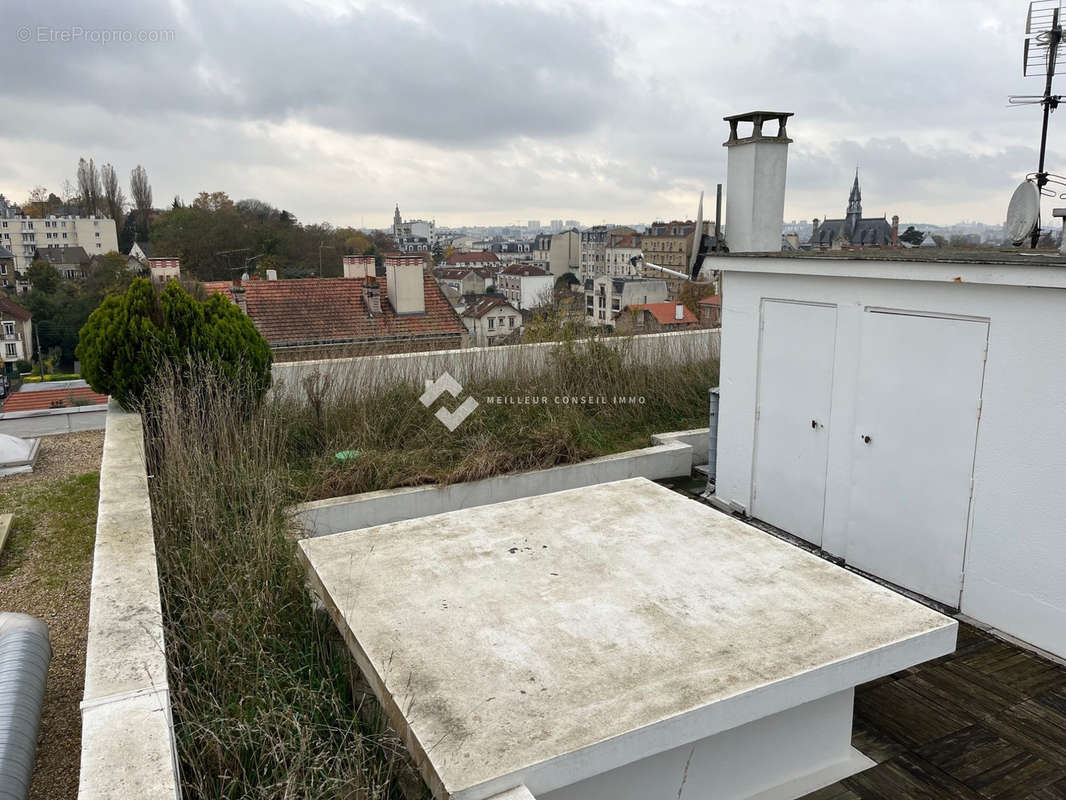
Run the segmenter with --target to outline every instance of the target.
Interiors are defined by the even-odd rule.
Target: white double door
[[[958,606],[961,591],[988,328],[988,321],[868,309],[863,314],[854,407],[854,427],[850,434],[850,473],[845,552],[838,553],[851,565],[950,606]],[[752,515],[817,545],[821,546],[829,459],[837,312],[835,306],[764,300],[762,312],[755,452],[753,472]]]

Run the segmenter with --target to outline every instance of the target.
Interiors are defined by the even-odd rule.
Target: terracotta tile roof
[[[9,315],[20,321],[26,321],[31,319],[31,313],[26,309],[6,296],[0,295],[0,313]]]
[[[518,311],[511,304],[501,297],[488,295],[478,299],[476,303],[466,309],[463,313],[463,317],[480,318],[494,309],[505,307],[513,311]]]
[[[449,265],[457,265],[473,263],[498,262],[498,258],[495,253],[487,251],[480,251],[478,252],[454,252],[447,257],[446,263]]]
[[[230,291],[233,285],[231,281],[206,281],[201,283],[205,290],[209,296],[214,293],[223,293],[229,295],[232,301],[232,297]]]
[[[72,407],[71,399],[82,401],[88,401],[87,405],[106,404],[108,400],[107,396],[96,393],[89,387],[78,388],[15,392],[8,396],[3,403],[3,412],[43,410],[55,407]]]
[[[704,298],[698,301],[698,305],[717,306],[721,306],[721,296],[716,295],[710,297]]]
[[[387,299],[387,286],[385,277],[376,277],[380,292],[382,313],[371,316],[363,298],[363,278],[315,278],[269,281],[251,281],[243,283],[247,313],[272,347],[306,345],[316,343],[340,343],[392,338],[433,337],[464,334],[465,327],[431,275],[423,275],[426,313],[399,316],[394,312]]]
[[[660,303],[637,304],[629,304],[626,308],[630,310],[647,309],[661,325],[673,325],[694,324],[698,323],[698,319],[687,307],[683,306],[683,318],[679,320],[675,318],[675,309],[678,304],[673,302],[658,302]]]

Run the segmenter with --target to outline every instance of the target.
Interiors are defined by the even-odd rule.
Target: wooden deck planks
[[[960,622],[958,649],[952,655],[857,688],[853,745],[878,764],[872,768],[806,796],[803,800],[945,800],[1066,800],[1066,668]]]

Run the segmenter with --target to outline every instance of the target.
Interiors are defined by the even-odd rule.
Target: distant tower
[[[850,193],[846,216],[845,226],[849,239],[856,229],[862,217],[861,193],[859,185],[858,171],[856,170],[853,186]]]
[[[397,204],[395,208],[394,215],[394,234],[398,234],[400,226],[402,225],[402,219],[400,211]]]

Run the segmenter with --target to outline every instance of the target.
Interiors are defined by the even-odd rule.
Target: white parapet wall
[[[48,409],[0,413],[0,433],[24,438],[66,434],[81,431],[105,429],[108,405],[92,405],[68,408]]]
[[[406,383],[421,387],[425,380],[433,380],[446,371],[461,384],[474,375],[483,380],[533,374],[545,368],[553,351],[568,344],[549,342],[532,344],[484,347],[309,361],[276,363],[273,368],[274,393],[284,398],[301,399],[306,398],[308,381],[317,382],[326,396],[336,391],[348,396],[393,383]],[[622,353],[636,363],[686,363],[708,358],[718,359],[720,349],[720,329],[697,329],[686,331],[625,337],[608,337],[598,340]],[[572,343],[575,348],[585,346],[581,340]]]
[[[688,475],[694,465],[706,461],[707,428],[656,435],[654,446],[596,458],[577,463],[463,483],[401,488],[326,499],[297,505],[292,511],[293,518],[312,536],[320,536],[425,516],[635,477],[643,477],[654,480]]]
[[[124,412],[113,402],[109,405],[100,478],[100,492],[93,566],[83,702],[79,800],[111,800],[130,797],[140,800],[170,800],[181,797],[168,682],[158,578],[141,418],[138,414]]]

